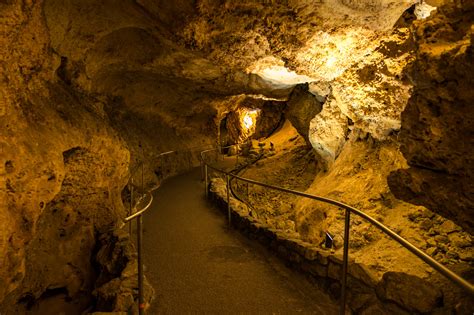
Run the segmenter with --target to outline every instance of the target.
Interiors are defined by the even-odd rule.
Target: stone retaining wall
[[[367,266],[350,259],[349,263],[347,283],[348,291],[348,306],[355,314],[408,314],[431,313],[443,314],[448,309],[443,309],[443,295],[440,290],[421,278],[403,273],[395,272],[386,272],[380,280]],[[339,300],[341,287],[340,280],[342,276],[342,254],[321,247],[298,239],[282,230],[270,228],[253,217],[248,215],[246,205],[231,196],[231,222],[234,227],[244,232],[249,238],[254,239],[271,249],[290,266],[305,273],[312,282],[327,291],[334,299]],[[215,178],[210,181],[209,190],[209,197],[227,214],[226,184],[221,178]]]

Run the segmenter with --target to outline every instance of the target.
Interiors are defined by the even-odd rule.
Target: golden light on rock
[[[0,29],[0,157],[0,314],[44,314],[125,313],[151,303],[155,291],[159,298],[145,313],[229,312],[235,308],[244,313],[335,313],[337,306],[347,306],[350,313],[472,314],[473,301],[425,263],[428,256],[463,276],[474,275],[474,234],[472,146],[474,107],[472,51],[474,47],[474,0],[302,0],[280,1],[184,1],[79,1],[0,1],[2,25]],[[345,210],[305,197],[305,193],[331,199],[353,206],[380,222],[427,254],[420,260],[358,215],[350,216],[350,234],[345,234]],[[256,251],[277,248],[277,256],[315,279],[307,284],[304,276],[281,277]],[[153,200],[142,193],[157,188],[155,199],[144,217],[135,214],[134,229],[121,228],[125,217]],[[205,196],[222,208],[231,223],[226,229]],[[342,294],[342,269],[348,271],[346,294]],[[242,229],[252,239],[242,243],[236,231]],[[348,268],[341,268],[340,256],[349,252]],[[213,285],[231,275],[239,281],[225,281],[225,287]],[[327,291],[313,297],[313,284]],[[244,258],[245,266],[235,268],[235,258]],[[188,288],[204,288],[192,297]],[[342,298],[335,304],[326,293]],[[199,166],[203,174],[204,184],[198,180]],[[306,289],[311,290],[311,301],[307,300]],[[129,242],[140,239],[139,247]],[[285,189],[304,193],[288,194]],[[251,243],[263,239],[262,246]]]
[[[424,2],[421,2],[415,6],[415,10],[414,12],[418,20],[419,19],[426,19],[433,13],[431,12],[436,10],[436,6],[433,6],[428,4]]]
[[[326,63],[326,67],[330,68],[334,66],[337,60],[338,59],[334,56],[330,56],[327,60]]]
[[[247,128],[245,129],[250,129],[254,124],[252,117],[249,113],[246,113],[243,119],[243,125]]]
[[[322,31],[317,32],[308,42],[306,46],[297,55],[298,62],[306,65],[310,76],[317,80],[333,80],[342,74],[346,69],[360,60],[369,53],[376,47],[376,42],[373,41],[373,34],[366,29],[353,27],[346,29],[331,33]]]
[[[313,81],[315,80],[305,75],[300,75],[293,71],[290,71],[286,68],[282,66],[273,66],[268,68],[263,69],[259,74],[263,78],[274,83],[285,85],[295,85],[301,83]]]
[[[248,68],[247,67],[247,72],[259,75],[260,77],[274,85],[279,86],[290,86],[302,83],[315,81],[314,79],[308,76],[299,74],[286,68],[283,61],[274,57],[267,57],[257,61]]]
[[[241,127],[241,131],[240,140],[243,141],[249,138],[255,133],[256,127],[256,122],[258,117],[260,113],[260,109],[248,109],[244,108],[239,110],[239,115]]]

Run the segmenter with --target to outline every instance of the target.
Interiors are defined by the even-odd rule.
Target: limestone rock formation
[[[316,97],[308,91],[308,84],[305,85],[297,85],[292,92],[288,101],[288,107],[285,113],[287,118],[301,135],[302,135],[309,145],[311,140],[309,136],[310,132],[310,120],[322,111],[322,104],[318,101]]]
[[[96,305],[93,311],[134,313],[138,313],[138,306],[136,302],[138,298],[137,290],[138,286],[137,279],[137,257],[135,249],[131,246],[128,233],[123,230],[116,230],[101,235],[98,244],[98,250],[96,255],[94,261],[99,272],[98,278],[95,284],[95,288],[93,293],[96,298]],[[144,277],[144,295],[145,307],[147,308],[151,302],[154,296],[154,292],[148,281]]]
[[[391,272],[387,272],[383,277],[382,281],[379,285],[378,289],[378,293],[381,298],[385,300],[389,300],[395,302],[408,308],[412,311],[423,313],[433,310],[436,306],[440,306],[442,302],[442,292],[434,286],[419,278],[400,273]]]
[[[411,85],[403,71],[413,60],[413,43],[409,29],[404,27],[394,29],[393,33],[382,38],[379,46],[369,55],[336,79],[332,85],[332,95],[341,111],[354,123],[353,128],[357,128],[369,133],[376,139],[386,139],[389,134],[396,132],[400,129],[401,114],[404,110],[411,91]]]
[[[394,1],[390,0],[372,1],[368,0],[348,1],[333,0],[329,1],[313,1],[299,0],[284,2],[271,2],[247,1],[243,3],[232,1],[206,1],[197,1],[198,12],[180,34],[185,43],[195,49],[205,52],[209,58],[225,64],[236,66],[241,69],[253,69],[261,62],[268,62],[268,57],[273,56],[275,66],[281,59],[292,69],[315,79],[332,80],[357,61],[364,57],[366,53],[375,47],[372,41],[391,29],[403,11],[411,5],[411,1]],[[237,61],[234,56],[240,57]]]
[[[106,114],[96,99],[73,90],[61,79],[60,61],[49,48],[49,42],[41,1],[24,5],[13,2],[1,6],[5,25],[1,30],[1,59],[2,75],[1,79],[0,144],[1,167],[0,250],[0,302],[2,313],[23,313],[28,309],[36,307],[36,302],[51,292],[66,292],[66,296],[71,299],[86,298],[85,304],[91,301],[89,293],[94,283],[90,261],[95,243],[96,233],[113,227],[124,214],[121,197],[121,192],[128,179],[128,166],[130,155],[124,142],[112,128]]]
[[[324,103],[322,111],[311,120],[309,126],[309,140],[316,153],[318,154],[319,159],[324,166],[323,169],[327,170],[334,161],[341,151],[344,145],[349,132],[348,119],[342,112],[334,98],[331,97]]]
[[[474,169],[473,153],[474,141],[473,112],[474,93],[472,87],[474,83],[474,51],[472,22],[474,18],[474,7],[467,2],[460,6],[446,6],[439,8],[439,13],[424,22],[416,22],[414,30],[417,41],[415,62],[408,72],[415,85],[415,89],[402,116],[402,129],[400,134],[401,148],[410,168],[395,172],[390,178],[390,185],[396,196],[412,203],[423,205],[450,218],[472,233],[474,229],[474,201],[472,197]]]

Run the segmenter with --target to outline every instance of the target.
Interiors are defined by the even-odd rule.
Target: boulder
[[[399,272],[388,272],[383,275],[382,280],[377,287],[377,294],[382,300],[391,301],[405,308],[410,311],[414,311],[424,313],[430,312],[437,307],[442,305],[443,301],[443,295],[441,291],[433,285],[418,277]]]
[[[295,128],[299,134],[303,136],[307,143],[310,144],[309,132],[310,130],[310,122],[322,109],[322,105],[313,94],[308,91],[308,84],[301,84],[296,86],[290,96],[285,114],[287,118]]]

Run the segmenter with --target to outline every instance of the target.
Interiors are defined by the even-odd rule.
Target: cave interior
[[[474,282],[474,260],[474,2],[469,0],[174,0],[103,0],[9,0],[0,2],[0,158],[0,314],[85,314],[97,312],[137,312],[137,254],[134,237],[122,224],[130,210],[132,179],[142,192],[159,188],[167,179],[202,167],[201,152],[214,147],[209,161],[242,177],[342,202],[366,213],[460,276]],[[458,287],[364,219],[355,215],[351,216],[348,311],[354,314],[473,314],[472,294]],[[231,186],[233,214],[248,223],[234,226],[275,251],[276,255],[320,285],[336,304],[340,296],[340,258],[343,252],[345,209],[290,194],[234,181]],[[207,188],[217,204],[226,202],[226,179],[214,173]],[[145,292],[147,307],[159,304],[160,290],[146,279]]]

